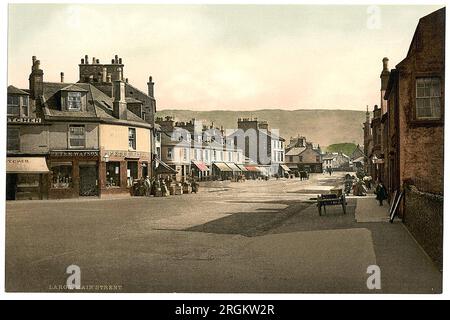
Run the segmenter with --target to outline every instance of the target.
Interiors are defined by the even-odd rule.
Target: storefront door
[[[80,183],[80,191],[79,196],[98,196],[98,174],[96,165],[80,165],[79,169]]]

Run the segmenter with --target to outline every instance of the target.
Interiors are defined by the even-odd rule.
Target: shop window
[[[83,125],[69,125],[69,147],[74,148],[84,148],[85,146],[85,126]]]
[[[440,78],[434,77],[429,78],[420,78],[416,79],[416,119],[432,120],[441,119],[441,85]]]
[[[20,151],[20,129],[18,128],[7,128],[7,151]]]
[[[53,164],[51,168],[52,172],[52,188],[57,189],[62,189],[71,188],[72,186],[72,165],[70,164]]]
[[[132,186],[134,181],[138,179],[138,162],[136,161],[128,161],[127,166],[127,183],[128,187],[130,187]]]
[[[20,97],[17,95],[8,95],[7,100],[7,115],[10,116],[20,116]]]
[[[120,162],[107,162],[106,165],[106,187],[120,187]]]
[[[128,137],[129,145],[129,149],[134,150],[136,149],[136,129],[134,128],[129,128],[128,131]]]

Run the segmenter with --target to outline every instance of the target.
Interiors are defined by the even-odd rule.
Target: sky
[[[389,57],[389,67],[393,68],[405,57],[419,19],[443,6],[384,6],[238,5],[142,5],[10,4],[8,18],[8,83],[21,88],[28,88],[28,78],[31,68],[31,56],[36,55],[44,72],[44,81],[59,81],[61,72],[65,72],[65,82],[78,82],[78,65],[84,56],[95,57],[108,64],[116,53],[123,59],[125,77],[135,86],[146,92],[148,77],[153,76],[158,109],[226,110],[287,109],[338,109],[361,110],[380,102],[380,75],[383,57]]]

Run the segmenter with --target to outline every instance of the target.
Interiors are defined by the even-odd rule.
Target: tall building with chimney
[[[7,199],[46,199],[73,198],[85,196],[106,196],[129,195],[135,180],[152,174],[154,146],[154,115],[156,108],[151,77],[148,84],[148,93],[141,92],[123,79],[123,62],[117,56],[107,65],[101,64],[98,59],[93,58],[90,64],[86,55],[79,66],[80,76],[77,82],[67,82],[62,71],[60,75],[60,82],[47,82],[44,78],[44,72],[39,61],[33,55],[31,72],[29,76],[29,88],[20,89],[12,85],[8,86],[7,135]]]

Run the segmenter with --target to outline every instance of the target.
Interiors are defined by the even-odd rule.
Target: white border
[[[5,293],[5,214],[0,221],[0,299],[36,299],[51,300],[56,299],[63,300],[98,299],[117,300],[121,299],[126,300],[134,299],[139,300],[147,299],[156,300],[267,300],[314,300],[318,299],[339,300],[357,299],[366,300],[378,300],[385,299],[392,300],[401,299],[416,300],[420,299],[431,300],[449,299],[450,278],[448,274],[448,268],[450,249],[450,242],[447,231],[450,230],[450,222],[448,218],[444,218],[444,255],[443,294],[406,294],[278,294],[210,294],[206,293],[198,294],[166,293],[146,293],[142,294],[132,293]],[[223,1],[200,1],[196,0],[180,1],[169,0],[165,1],[150,1],[135,0],[129,3],[138,4],[258,4],[264,5],[274,4],[349,5],[371,5],[376,4],[383,5],[443,5],[447,6],[448,0],[442,1],[391,1],[381,0],[375,2],[366,0],[356,1],[329,1],[320,0],[312,1],[288,1],[284,0],[276,1],[261,1],[253,0],[239,1],[235,0]],[[6,102],[7,74],[7,2],[0,7],[1,36],[2,44],[0,74],[0,93],[2,101]],[[51,0],[41,1],[12,1],[8,3],[64,3],[117,4],[126,2],[117,0],[101,1],[80,0],[76,1],[55,1]],[[448,194],[448,183],[450,176],[449,170],[450,162],[450,152],[445,148],[444,194]],[[5,173],[6,126],[2,127],[0,171]],[[2,175],[0,189],[2,196],[0,201],[3,212],[5,208],[4,191],[5,193],[4,175]],[[446,60],[450,62],[449,58],[449,27],[447,22],[446,27]],[[6,124],[6,112],[0,112],[0,122]],[[450,132],[445,130],[445,143],[447,147],[450,140]],[[449,200],[444,198],[444,216],[449,206]],[[444,94],[449,97],[449,85],[447,80]],[[449,122],[450,112],[446,112],[445,122]],[[446,75],[448,70],[448,66],[446,66]]]

